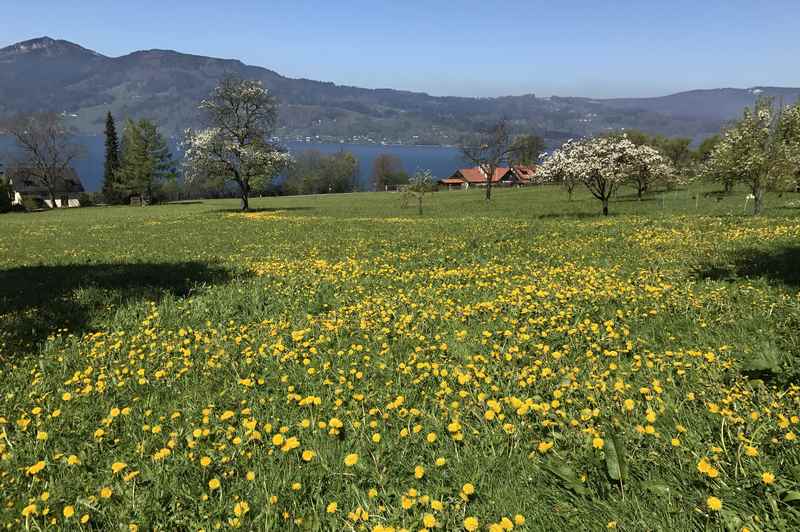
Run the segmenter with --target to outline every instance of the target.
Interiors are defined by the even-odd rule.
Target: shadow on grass
[[[562,219],[566,220],[571,219],[605,219],[612,218],[618,215],[618,213],[611,212],[607,215],[603,215],[601,211],[596,212],[561,212],[541,214],[535,217],[540,220],[555,219]]]
[[[739,251],[731,259],[730,264],[719,264],[709,265],[699,270],[698,276],[703,279],[733,281],[740,278],[763,278],[770,282],[782,284],[794,288],[800,288],[800,246],[792,246],[769,251],[754,249],[750,249]]]
[[[264,213],[273,212],[296,211],[310,211],[315,209],[311,207],[284,207],[280,208],[251,208],[247,211],[243,211],[238,208],[228,208],[212,210],[211,213],[257,213],[266,212]]]
[[[157,301],[166,296],[185,297],[204,285],[221,284],[231,280],[234,274],[222,267],[200,262],[177,263],[100,264],[29,266],[0,271],[0,359],[35,351],[38,345],[50,335],[61,329],[76,335],[86,332],[99,317],[124,304],[139,301]]]

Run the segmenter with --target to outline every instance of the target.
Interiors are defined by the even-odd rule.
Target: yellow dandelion
[[[706,503],[708,508],[712,511],[719,511],[722,507],[722,501],[718,498],[714,496],[707,497]]]

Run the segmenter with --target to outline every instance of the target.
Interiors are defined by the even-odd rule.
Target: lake
[[[343,150],[352,152],[358,159],[360,164],[360,180],[364,187],[368,185],[374,159],[381,154],[391,154],[399,157],[408,173],[412,173],[420,169],[429,169],[435,177],[444,177],[453,173],[456,168],[466,166],[458,149],[453,147],[431,146],[407,146],[334,143],[286,142],[286,146],[291,153],[298,153],[305,150],[314,149],[326,154],[334,153]],[[104,136],[83,136],[78,138],[86,148],[86,156],[74,164],[86,190],[91,192],[99,191],[102,185],[104,157]],[[5,156],[13,147],[13,143],[9,137],[0,137],[0,161],[8,160]],[[170,143],[174,156],[179,157],[177,144],[174,140]]]

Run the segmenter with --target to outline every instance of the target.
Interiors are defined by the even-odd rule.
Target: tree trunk
[[[422,195],[418,196],[418,211],[419,215],[423,215]]]
[[[249,211],[249,189],[248,185],[244,182],[239,182],[240,190],[240,210],[243,212]]]
[[[764,191],[762,187],[757,187],[753,189],[754,203],[754,209],[753,214],[757,216],[761,214],[763,210],[763,205]]]
[[[640,184],[637,189],[637,198],[640,202],[642,200],[643,194],[644,193],[643,186]]]
[[[487,200],[487,201],[491,199],[491,180],[487,181],[486,191],[485,200]]]
[[[57,207],[56,200],[56,196],[54,190],[50,190],[51,203],[51,207],[52,209],[56,209]]]
[[[567,189],[568,193],[568,201],[570,201],[571,202],[573,198],[573,191],[572,187],[570,187]]]
[[[608,205],[609,205],[609,201],[608,198],[604,198],[602,201],[603,210],[603,214],[604,216],[608,216],[609,212]]]
[[[732,191],[733,187],[733,182],[730,180],[725,180],[724,183],[724,193],[729,195]]]

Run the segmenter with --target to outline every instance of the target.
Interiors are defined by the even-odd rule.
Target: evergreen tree
[[[176,165],[166,141],[155,124],[148,120],[143,119],[138,122],[127,121],[123,133],[120,170],[114,175],[120,187],[130,195],[139,195],[145,203],[153,202],[160,187],[163,183],[176,177]]]
[[[119,142],[116,130],[114,118],[109,111],[106,118],[105,137],[105,152],[104,177],[102,191],[103,195],[108,202],[116,202],[121,201],[120,192],[115,189],[115,175],[118,171],[120,167],[120,159]]]

